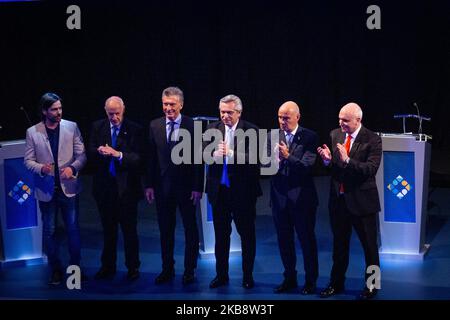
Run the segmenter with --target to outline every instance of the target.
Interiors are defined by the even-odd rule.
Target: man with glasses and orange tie
[[[377,240],[377,213],[381,210],[375,178],[381,160],[382,150],[381,137],[361,125],[362,115],[362,109],[355,103],[348,103],[339,111],[339,127],[330,133],[331,141],[331,151],[326,144],[316,149],[323,160],[324,165],[330,167],[332,177],[331,181],[329,202],[330,218],[333,235],[333,264],[330,282],[320,295],[323,299],[344,291],[345,274],[349,263],[349,250],[352,226],[355,230],[364,250],[366,269],[372,265],[379,266],[379,258]],[[364,283],[364,288],[357,298],[365,300],[373,298],[377,293],[377,289],[369,288]],[[369,275],[365,272],[366,280]]]

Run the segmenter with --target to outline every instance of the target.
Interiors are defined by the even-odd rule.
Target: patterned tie
[[[170,123],[169,121],[170,129],[168,137],[168,144],[171,151],[176,142],[173,136],[174,132],[175,124],[176,123],[175,121],[171,121]]]
[[[228,188],[230,187],[230,183],[228,175],[227,164],[227,158],[228,157],[224,156],[224,160],[222,173],[221,180],[220,184],[227,186]],[[228,147],[229,148],[231,144],[232,134],[232,129],[229,129],[227,133],[226,141],[225,141]]]
[[[290,132],[286,134],[286,143],[288,147],[289,148],[292,142],[293,134]]]
[[[112,148],[116,148],[117,145],[118,127],[113,126],[112,139]],[[116,176],[115,160],[114,157],[111,157],[109,169],[110,174],[114,177]]]
[[[350,150],[352,136],[350,135],[348,135],[345,144],[345,149],[348,157]],[[344,193],[344,184],[342,183],[340,183],[339,188],[339,193],[342,194]]]

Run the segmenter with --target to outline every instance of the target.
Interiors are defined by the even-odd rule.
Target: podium
[[[214,255],[215,242],[215,238],[213,220],[212,207],[209,202],[207,194],[204,193],[199,205],[197,207],[197,214],[199,230],[200,246],[200,251],[201,257],[208,257]],[[232,225],[232,233],[230,239],[230,255],[241,251],[240,237],[233,220]],[[210,117],[198,116],[193,118],[194,121],[202,121],[208,123],[219,119],[215,117]],[[205,165],[205,183],[206,181],[206,176],[209,165]]]
[[[0,142],[0,227],[0,265],[2,266],[39,264],[44,262],[42,250],[42,222],[38,204],[33,195],[34,189],[34,185],[33,174],[26,169],[23,162],[25,143],[24,139],[12,141]]]
[[[430,166],[431,146],[426,135],[400,134],[387,134],[381,133],[383,154],[379,169],[376,176],[377,186],[381,203],[380,222],[381,245],[380,258],[411,259],[422,260],[430,246],[424,243],[427,214],[428,187]]]

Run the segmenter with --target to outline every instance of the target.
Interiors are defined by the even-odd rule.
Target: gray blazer
[[[50,144],[44,123],[41,122],[27,129],[24,163],[27,168],[34,173],[35,189],[35,198],[41,201],[47,202],[52,199],[54,188],[54,175],[42,175],[41,170],[44,164],[54,162]],[[85,152],[85,148],[77,123],[65,120],[61,120],[60,127],[58,157],[58,165],[61,170],[69,166],[73,166],[77,170],[77,175],[70,179],[61,179],[61,186],[62,190],[67,197],[73,197],[81,191],[81,184],[79,183],[78,174],[85,164],[87,160]]]

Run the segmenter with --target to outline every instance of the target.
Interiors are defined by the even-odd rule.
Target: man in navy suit
[[[262,193],[259,181],[260,168],[259,162],[253,163],[249,161],[252,157],[257,158],[258,143],[251,147],[257,147],[252,155],[250,143],[245,143],[245,139],[237,139],[238,131],[257,134],[258,128],[251,123],[241,119],[242,105],[240,98],[234,95],[228,95],[220,100],[219,106],[221,121],[209,124],[208,129],[220,130],[220,136],[224,139],[218,144],[218,148],[211,156],[215,159],[223,160],[215,163],[208,167],[206,187],[206,192],[213,211],[213,220],[215,235],[216,277],[210,282],[210,288],[215,288],[228,284],[229,279],[228,270],[228,263],[230,246],[231,224],[233,219],[241,239],[243,279],[242,286],[247,289],[254,288],[253,271],[256,249],[255,223],[256,213],[256,200]],[[239,159],[243,159],[245,163],[240,163]]]
[[[131,281],[139,278],[139,247],[137,231],[137,204],[142,195],[141,177],[142,173],[142,149],[144,145],[144,137],[142,127],[124,117],[125,107],[123,100],[119,97],[113,96],[106,100],[105,105],[106,118],[93,123],[90,135],[89,148],[89,159],[93,164],[95,170],[93,182],[93,194],[97,204],[103,228],[104,243],[101,259],[102,264],[95,276],[96,279],[111,279],[116,273],[117,244],[118,230],[120,225],[124,240],[125,263],[128,270],[127,279]]]
[[[282,104],[278,111],[278,119],[280,127],[279,134],[279,143],[270,145],[271,149],[278,149],[280,162],[278,172],[271,178],[271,200],[272,212],[277,232],[279,248],[284,268],[284,281],[273,292],[278,293],[286,292],[297,287],[296,255],[295,246],[295,232],[296,232],[303,252],[305,276],[305,282],[301,294],[311,294],[315,292],[316,282],[318,275],[318,257],[316,240],[314,231],[318,199],[312,175],[312,168],[315,162],[318,137],[316,133],[308,129],[299,126],[299,121],[301,117],[298,105],[294,102],[289,101]]]
[[[196,151],[201,153],[201,149],[195,151],[193,142],[194,132],[194,122],[192,118],[181,114],[184,102],[183,92],[178,87],[167,87],[162,94],[162,108],[165,116],[151,121],[149,129],[149,143],[146,170],[145,194],[148,202],[152,203],[155,199],[160,234],[162,265],[162,272],[154,279],[157,285],[171,281],[175,275],[174,244],[175,240],[176,208],[180,211],[185,233],[184,273],[182,280],[183,286],[195,282],[195,271],[197,264],[199,245],[199,238],[196,217],[196,207],[202,196],[204,178],[203,165],[194,163],[193,158]],[[172,150],[185,138],[183,133],[187,133],[191,138],[191,146],[189,163],[175,164],[172,158]]]
[[[344,291],[345,274],[349,263],[349,249],[352,227],[355,229],[364,251],[366,270],[371,265],[379,267],[379,258],[377,240],[377,213],[381,210],[375,177],[382,157],[382,143],[380,137],[362,125],[362,109],[355,103],[349,103],[342,107],[339,113],[339,123],[340,127],[330,132],[331,144],[331,151],[328,146],[324,145],[317,150],[326,166],[330,167],[332,176],[330,187],[329,209],[330,213],[330,220],[333,233],[333,264],[330,283],[320,294],[323,299]],[[369,289],[366,284],[359,295],[359,299],[372,299],[377,293],[377,289]]]

